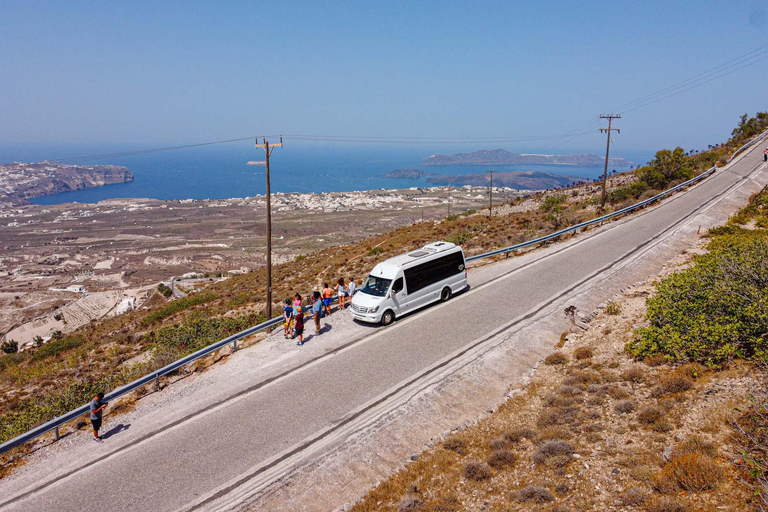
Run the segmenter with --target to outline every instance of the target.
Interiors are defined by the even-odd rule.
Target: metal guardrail
[[[230,344],[237,350],[237,342],[259,331],[279,325],[283,322],[283,317],[277,317],[223,339],[119,388],[105,395],[105,401],[114,400],[148,384],[155,382],[158,386],[160,377],[173,372]],[[716,165],[697,176],[650,198],[612,213],[572,226],[533,240],[466,258],[467,262],[509,253],[516,250],[549,241],[568,233],[575,233],[580,229],[588,227],[642,208],[665,197],[710,175],[716,170]],[[0,454],[8,451],[48,432],[55,431],[57,441],[60,437],[58,427],[89,412],[89,403],[37,427],[0,445]],[[729,163],[739,154],[768,135],[766,131],[734,152],[728,162]],[[335,302],[338,296],[333,296]]]

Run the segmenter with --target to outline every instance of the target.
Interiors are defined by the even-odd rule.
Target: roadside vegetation
[[[705,255],[694,257],[691,265],[656,282],[647,283],[609,302],[591,319],[587,333],[569,335],[567,343],[547,357],[525,390],[513,394],[492,415],[465,430],[453,433],[376,487],[352,508],[352,512],[383,511],[541,510],[557,512],[584,510],[639,510],[649,512],[712,510],[766,510],[768,503],[768,370],[764,338],[768,333],[766,309],[768,284],[768,230],[756,226],[768,225],[768,186],[724,226],[711,231]]]
[[[10,339],[1,349],[8,354],[0,357],[0,443],[91,399],[94,389],[110,390],[222,338],[265,320],[265,274],[264,269],[213,284],[182,299],[172,299],[169,287],[162,286],[141,310],[91,323],[65,337],[22,352],[14,351]],[[439,239],[449,240],[463,245],[468,255],[515,244],[598,216],[599,187],[593,183],[553,192],[544,192],[496,207],[491,218],[484,212],[471,211],[449,217],[440,222],[421,222],[348,245],[302,255],[300,261],[280,264],[273,267],[274,301],[273,312],[278,313],[277,301],[298,291],[305,296],[324,282],[333,283],[340,277],[362,279],[378,261]],[[701,153],[686,153],[677,150],[658,153],[655,160],[631,174],[612,177],[611,208],[616,209],[635,201],[635,192],[622,198],[616,192],[646,179],[648,187],[663,187],[707,168],[707,162],[718,161],[766,125],[766,116],[761,112],[755,120],[743,119],[730,141]],[[744,346],[740,345],[722,356],[726,359],[746,354]],[[503,454],[493,462],[498,466],[506,464]],[[660,354],[670,360],[671,351]],[[640,196],[649,193],[649,188],[640,192]]]

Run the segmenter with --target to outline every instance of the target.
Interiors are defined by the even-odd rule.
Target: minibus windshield
[[[373,276],[369,276],[365,281],[361,290],[361,292],[373,296],[382,297],[386,295],[391,283],[391,279],[386,279]]]

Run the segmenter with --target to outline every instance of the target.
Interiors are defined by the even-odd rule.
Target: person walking
[[[346,292],[346,288],[345,283],[343,278],[339,278],[337,285],[335,288],[335,290],[337,293],[339,301],[339,310],[343,310],[345,307]]]
[[[766,147],[764,151],[764,162],[767,161],[768,161],[768,147]]]
[[[331,313],[331,306],[332,302],[333,290],[329,287],[328,283],[324,283],[324,289],[322,290],[323,304],[323,308],[326,316],[329,316]]]
[[[283,309],[284,323],[284,338],[289,339],[291,335],[292,324],[293,320],[293,308],[291,305],[291,301],[288,297],[284,301],[285,305]]]
[[[315,325],[315,334],[319,335],[321,331],[320,318],[322,311],[322,304],[321,297],[319,292],[313,292],[312,312]]]
[[[297,343],[298,346],[303,346],[304,317],[303,313],[300,306],[297,314],[295,316],[295,331],[299,341]]]
[[[93,439],[98,442],[102,442],[102,439],[98,433],[102,425],[102,416],[103,410],[107,407],[108,403],[103,401],[104,396],[104,392],[99,392],[92,400],[90,403],[90,418],[93,429]]]

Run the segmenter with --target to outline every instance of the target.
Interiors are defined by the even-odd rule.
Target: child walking
[[[300,307],[295,317],[295,331],[299,341],[297,343],[298,347],[303,345],[304,317],[303,313]]]
[[[288,297],[284,301],[285,305],[283,309],[284,323],[284,336],[287,340],[290,338],[293,318],[293,309],[291,305],[291,301]]]

